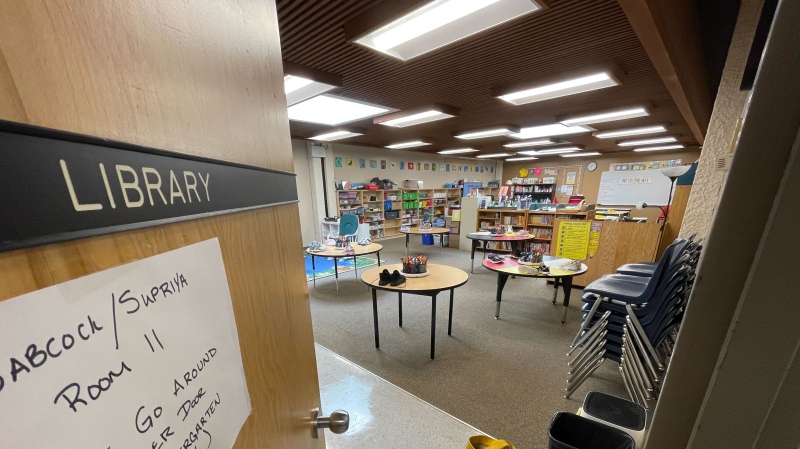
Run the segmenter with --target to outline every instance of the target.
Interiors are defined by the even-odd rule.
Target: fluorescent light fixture
[[[561,157],[581,157],[594,156],[598,156],[602,154],[598,152],[584,152],[582,153],[562,154]]]
[[[551,124],[520,128],[520,133],[515,133],[509,134],[509,137],[517,139],[532,139],[542,137],[568,135],[589,132],[593,131],[595,129],[583,126],[569,126],[559,123]]]
[[[512,154],[508,153],[494,153],[490,154],[486,154],[478,155],[474,156],[477,158],[488,158],[501,157],[512,156]]]
[[[498,96],[498,98],[515,105],[519,105],[561,97],[585,92],[620,85],[619,81],[607,72],[601,72],[560,82],[544,85]]]
[[[465,132],[459,132],[453,133],[454,137],[467,140],[500,136],[504,136],[513,133],[518,133],[520,129],[517,127],[510,125],[500,125],[488,129]]]
[[[404,143],[393,144],[385,146],[385,148],[394,149],[400,149],[416,147],[430,145],[433,143],[420,140],[414,140],[416,141],[402,142]]]
[[[536,146],[549,145],[556,143],[549,139],[538,139],[534,140],[519,142],[511,142],[503,144],[504,147],[511,148],[532,147]]]
[[[665,143],[675,142],[677,141],[676,137],[669,136],[656,138],[633,140],[623,141],[618,142],[618,146],[635,146],[656,144]]]
[[[650,115],[646,108],[642,107],[636,107],[585,116],[576,117],[567,119],[561,121],[562,124],[572,126],[593,124],[634,118],[648,116]]]
[[[333,141],[347,138],[361,135],[365,134],[365,130],[361,129],[349,128],[346,129],[342,128],[343,129],[330,130],[322,134],[319,134],[309,138],[309,140],[322,141]]]
[[[298,103],[341,86],[342,81],[340,76],[330,73],[302,66],[284,60],[284,88],[287,100],[287,106],[291,106]]]
[[[438,154],[454,154],[467,153],[476,152],[480,150],[478,150],[470,148],[462,148],[458,149],[453,149],[438,151]]]
[[[525,161],[532,160],[536,160],[539,158],[535,157],[515,157],[517,158],[513,158],[505,159],[505,161],[510,162]]]
[[[583,150],[583,147],[579,146],[566,146],[568,147],[553,148],[538,150],[531,150],[521,151],[517,152],[518,155],[539,156],[546,156],[567,153],[571,153]]]
[[[653,134],[667,131],[665,127],[661,125],[657,125],[653,126],[649,126],[625,129],[610,131],[596,132],[593,137],[603,139],[638,135]]]
[[[455,117],[460,113],[459,109],[451,106],[439,103],[405,110],[374,118],[372,123],[395,127],[405,127]]]
[[[681,144],[676,144],[674,145],[670,145],[650,147],[637,148],[632,151],[639,152],[657,151],[666,150],[681,149],[685,146]]]
[[[288,108],[288,115],[290,120],[328,125],[337,125],[358,120],[376,116],[392,110],[386,107],[373,105],[330,95],[320,95],[292,106]]]
[[[537,0],[435,0],[401,16],[386,25],[377,28],[354,21],[345,25],[345,38],[366,47],[404,61],[457,41],[520,16],[543,9]],[[380,10],[374,16],[381,17]]]

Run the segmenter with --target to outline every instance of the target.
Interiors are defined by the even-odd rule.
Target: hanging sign
[[[63,449],[182,448],[230,449],[251,410],[229,290],[218,239],[213,239],[0,302],[0,433],[3,447],[22,449],[59,448]]]
[[[288,203],[297,201],[295,174],[195,157],[87,136],[0,121],[0,208],[2,215],[0,222],[0,252],[31,246],[225,213]]]
[[[579,260],[586,259],[589,245],[590,229],[591,222],[585,221],[561,221],[558,228],[556,246],[556,256],[570,259]]]

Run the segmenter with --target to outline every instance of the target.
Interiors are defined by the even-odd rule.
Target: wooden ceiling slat
[[[348,139],[348,143],[380,147],[404,139],[426,136],[436,139],[437,144],[419,151],[433,152],[444,146],[465,143],[451,136],[452,130],[473,129],[493,123],[512,123],[524,126],[546,117],[561,115],[574,115],[650,101],[657,106],[651,117],[596,126],[599,130],[659,122],[670,123],[670,130],[692,138],[688,127],[618,3],[610,0],[552,0],[549,10],[523,17],[413,60],[402,62],[345,41],[343,25],[359,15],[380,7],[380,1],[368,0],[283,1],[277,2],[283,55],[289,61],[343,76],[343,87],[334,92],[346,97],[402,109],[438,101],[458,107],[462,110],[459,117],[406,128],[393,128],[375,124],[369,119],[351,123],[368,129],[366,135]],[[612,58],[626,70],[621,86],[528,105],[513,106],[492,97],[489,90],[493,87],[523,82]],[[609,142],[586,135],[575,135],[562,140],[609,152],[622,151]],[[307,137],[329,127],[291,121],[292,136]],[[471,142],[487,151],[499,151],[501,139],[487,139]]]

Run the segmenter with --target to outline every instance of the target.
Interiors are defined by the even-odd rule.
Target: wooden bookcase
[[[511,225],[515,230],[526,229],[534,238],[528,242],[528,249],[541,249],[547,254],[551,254],[551,244],[553,240],[554,228],[557,219],[568,219],[581,220],[592,219],[593,212],[566,211],[562,210],[551,211],[510,210],[498,209],[478,209],[476,231],[484,230],[497,225]],[[509,252],[511,248],[508,242],[497,245],[491,245],[487,248],[500,252]]]

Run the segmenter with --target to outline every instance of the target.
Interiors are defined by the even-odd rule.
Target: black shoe
[[[390,283],[391,278],[390,273],[385,268],[379,275],[379,286],[384,286]]]
[[[396,270],[394,270],[390,277],[390,284],[392,287],[396,287],[406,282],[406,277],[401,274]]]

